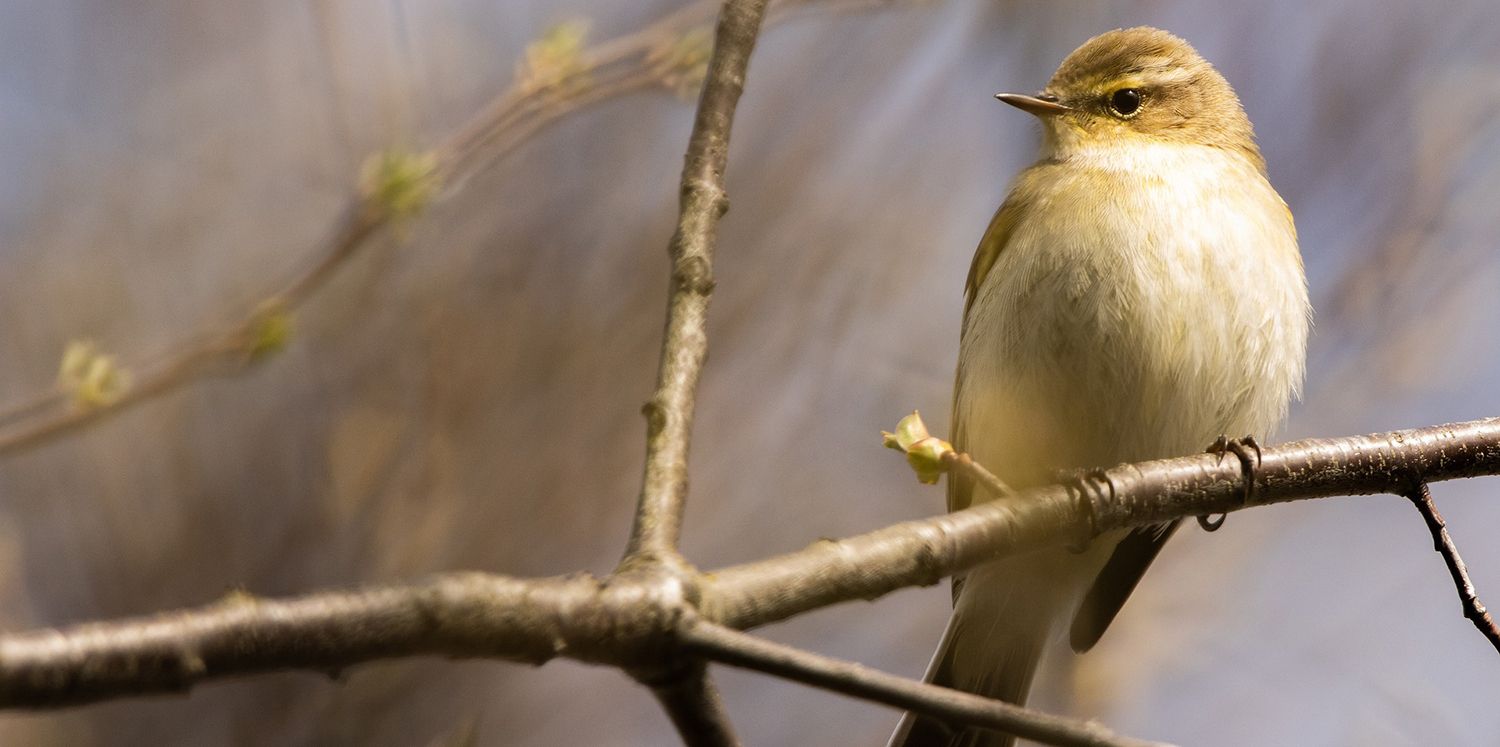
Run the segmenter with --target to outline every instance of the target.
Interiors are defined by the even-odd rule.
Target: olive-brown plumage
[[[1222,434],[1265,436],[1281,423],[1302,379],[1310,313],[1292,216],[1269,183],[1248,119],[1228,82],[1184,41],[1158,29],[1136,28],[1102,33],[1072,53],[1038,95],[1001,94],[1000,99],[1038,116],[1045,129],[1040,161],[1019,175],[975,252],[967,283],[953,411],[954,443],[1018,488],[1051,481],[1060,471],[1180,455],[1201,449]],[[1043,550],[977,568],[955,583],[954,613],[927,677],[939,684],[1023,704],[1042,653],[1067,638],[1076,650],[1087,650],[1102,634],[1175,526],[1102,536],[1084,551]],[[901,745],[1007,745],[1011,738],[991,732],[952,729],[932,719],[907,717],[892,740]],[[949,507],[958,509],[989,498],[962,479],[949,481]]]

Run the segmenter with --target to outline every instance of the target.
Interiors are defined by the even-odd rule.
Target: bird
[[[1044,89],[1035,95],[997,94],[998,99],[1037,117],[1043,127],[1040,158],[1017,176],[974,253],[965,288],[952,415],[953,444],[1018,489],[1056,482],[1062,473],[1199,452],[1228,433],[1267,437],[1283,422],[1302,385],[1312,314],[1292,213],[1270,182],[1250,121],[1228,81],[1183,39],[1153,27],[1112,30],[1091,38],[1066,57]],[[1045,548],[980,566],[954,580],[952,617],[926,675],[927,682],[1024,705],[1042,652],[1067,640],[1079,654],[1095,645],[1179,522],[1102,534],[1084,548]],[[891,740],[891,745],[995,747],[1013,744],[1014,737],[907,713]],[[961,476],[949,474],[948,509],[957,510],[994,498]]]

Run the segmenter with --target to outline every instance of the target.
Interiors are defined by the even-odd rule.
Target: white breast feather
[[[1070,154],[1064,173],[1021,217],[974,300],[963,346],[958,410],[969,428],[964,448],[1024,482],[1044,478],[1059,466],[1108,466],[1119,462],[1179,455],[1202,449],[1220,434],[1266,436],[1281,420],[1301,381],[1308,309],[1299,256],[1285,205],[1254,167],[1237,155],[1204,146],[1133,143],[1130,148],[1106,147]],[[1130,186],[1101,189],[1101,178]]]

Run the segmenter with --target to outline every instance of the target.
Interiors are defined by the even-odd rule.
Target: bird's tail
[[[958,596],[951,619],[924,678],[931,683],[1017,704],[1024,704],[1044,646],[1051,637],[1063,603],[1050,582],[1056,582],[1046,570],[1032,567],[1031,558],[1017,558],[971,571]],[[907,712],[889,741],[889,747],[1011,747],[1016,737],[994,731],[953,725],[932,717]]]

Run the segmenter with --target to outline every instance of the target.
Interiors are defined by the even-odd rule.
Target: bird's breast
[[[1289,212],[1258,170],[1234,155],[1164,148],[1161,152],[1097,157],[1037,166],[1045,172],[1020,179],[1016,188],[1029,190],[1007,241],[974,298],[961,347],[958,416],[965,421],[966,449],[1030,472],[1069,466],[1095,466],[1182,454],[1202,448],[1220,434],[1264,434],[1279,423],[1301,379],[1307,324],[1305,283]]]

